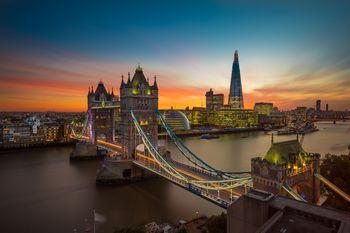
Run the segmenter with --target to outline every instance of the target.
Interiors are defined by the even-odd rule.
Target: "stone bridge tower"
[[[88,129],[90,141],[91,143],[95,144],[96,139],[100,139],[105,140],[111,142],[115,142],[115,117],[117,113],[119,106],[119,100],[118,96],[114,95],[114,91],[107,91],[101,80],[94,92],[93,87],[89,88],[89,91],[87,96],[88,108]]]
[[[279,142],[272,142],[271,146],[264,158],[256,157],[251,160],[251,170],[253,181],[253,187],[262,190],[276,194],[287,196],[290,195],[283,189],[283,185],[287,185],[292,188],[295,193],[297,193],[307,201],[313,203],[318,203],[320,195],[320,181],[315,176],[315,174],[320,172],[320,155],[316,153],[307,153],[302,147],[297,138],[296,140],[292,140]]]
[[[140,137],[134,135],[138,135],[131,116],[131,110],[133,111],[140,124],[144,131],[155,146],[157,147],[158,141],[158,128],[156,111],[158,108],[158,90],[157,83],[155,78],[153,85],[150,85],[149,80],[146,78],[140,65],[138,65],[131,80],[129,72],[126,84],[123,77],[120,86],[121,112],[121,142],[123,147],[124,157],[127,159],[134,159],[135,151],[137,145],[141,144]]]

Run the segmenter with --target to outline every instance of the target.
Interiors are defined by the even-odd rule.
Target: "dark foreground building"
[[[291,233],[346,233],[350,232],[350,214],[343,212],[298,201],[286,197],[276,196],[267,192],[256,190],[252,190],[238,199],[227,209],[227,232],[230,233]]]

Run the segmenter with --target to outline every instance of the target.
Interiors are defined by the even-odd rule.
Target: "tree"
[[[221,213],[220,215],[210,217],[205,224],[206,228],[208,229],[209,233],[226,233],[227,231],[227,216],[225,213]]]
[[[321,174],[327,179],[343,191],[348,194],[350,194],[350,156],[346,155],[339,155],[341,156],[335,155],[327,154],[324,159],[321,168]],[[348,202],[339,195],[325,185],[323,185],[323,189],[327,194],[327,200],[324,205],[327,205],[334,208],[347,211],[350,211],[350,203]]]

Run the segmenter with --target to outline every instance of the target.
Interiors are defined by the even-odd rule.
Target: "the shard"
[[[240,71],[238,55],[238,51],[236,50],[234,55],[234,59],[232,67],[231,80],[229,96],[229,104],[231,108],[238,109],[243,109],[244,107],[243,100],[242,87]]]

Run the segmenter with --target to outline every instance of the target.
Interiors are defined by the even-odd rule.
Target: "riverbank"
[[[2,153],[18,151],[25,151],[29,149],[42,148],[59,147],[71,146],[75,145],[76,141],[71,141],[67,142],[62,142],[46,143],[29,145],[17,147],[12,147],[8,148],[0,147],[0,154]]]
[[[181,130],[175,131],[176,135],[180,137],[185,137],[200,136],[204,134],[213,134],[217,135],[230,134],[238,133],[249,132],[263,131],[263,128],[257,127],[253,127],[249,128],[228,128],[222,129],[218,128],[212,129],[201,129],[185,130]],[[158,137],[163,137],[167,135],[165,132],[164,133],[160,133],[159,132]]]

